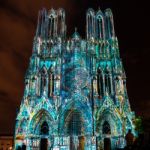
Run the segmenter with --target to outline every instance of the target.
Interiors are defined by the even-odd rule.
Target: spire
[[[100,6],[98,7],[98,11],[101,11]]]
[[[75,31],[72,36],[72,38],[76,40],[80,39],[80,36],[78,32],[77,31],[77,27],[75,27]]]

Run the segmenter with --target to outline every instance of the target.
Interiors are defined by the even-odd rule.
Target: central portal
[[[82,136],[81,136],[83,132],[84,128],[83,127],[83,120],[81,116],[81,114],[78,110],[74,109],[76,110],[69,110],[70,114],[69,112],[69,116],[67,122],[67,132],[69,136],[70,134],[70,150],[78,150],[76,149],[84,150],[84,139],[83,141],[84,137]]]

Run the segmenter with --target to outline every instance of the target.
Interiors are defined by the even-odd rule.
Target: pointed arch
[[[96,119],[97,117],[96,132],[101,135],[103,134],[102,130],[103,132],[103,125],[106,120],[109,124],[111,128],[111,135],[114,136],[121,135],[123,131],[122,130],[122,120],[120,115],[117,110],[117,109],[114,104],[112,99],[109,98],[111,97],[107,97],[104,101],[102,106],[97,112]]]
[[[45,8],[44,8],[39,12],[38,25],[38,29],[37,27],[39,36],[41,36],[43,38],[47,37],[46,36],[46,26],[45,26],[47,19],[47,12]]]
[[[104,95],[104,83],[103,76],[103,72],[100,67],[98,67],[97,72],[97,87],[99,96],[103,97]]]
[[[28,130],[29,129],[30,129],[29,133],[32,134],[40,135],[41,133],[41,128],[45,121],[47,125],[47,127],[48,133],[46,134],[50,134],[51,133],[52,134],[54,129],[53,126],[54,122],[53,124],[54,121],[50,114],[49,113],[49,112],[43,109],[42,109],[39,111],[33,116],[30,122]]]
[[[53,9],[51,9],[48,13],[48,22],[47,26],[48,24],[48,29],[47,34],[48,32],[48,38],[50,38],[51,39],[56,37],[57,35],[57,12]]]
[[[96,14],[96,38],[99,39],[105,39],[105,30],[104,17],[102,12],[101,11],[100,9]]]
[[[45,65],[44,64],[40,71],[40,76],[41,74],[40,78],[41,76],[40,83],[40,90],[41,88],[40,92],[41,90],[40,94],[41,92],[40,96],[42,94],[45,89],[46,91],[47,85],[47,69]]]
[[[51,116],[52,120],[55,120],[57,117],[57,113],[55,109],[54,110],[53,105],[50,99],[45,99],[44,97],[37,100],[37,101],[41,102],[36,105],[36,109],[34,109],[34,110],[31,115],[31,116],[35,116],[36,114],[42,110],[46,110],[44,111],[49,112],[47,113]]]
[[[52,64],[50,68],[49,67],[48,76],[48,96],[51,97],[53,96],[54,92],[54,70]]]
[[[109,92],[107,93],[110,94],[112,93],[111,88],[112,90],[111,85],[111,80],[110,75],[111,77],[111,72],[108,67],[107,69],[106,67],[105,74],[105,92]]]
[[[86,14],[86,25],[87,39],[95,38],[95,14],[94,10],[90,8],[90,10],[89,8]]]
[[[91,108],[84,103],[79,100],[69,101],[66,105],[62,105],[65,107],[62,107],[59,113],[60,113],[59,120],[59,128],[60,134],[64,134],[65,131],[63,130],[67,125],[67,119],[68,121],[70,117],[74,111],[75,110],[79,113],[81,118],[83,122],[82,123],[83,125],[82,134],[92,135],[92,121],[93,123],[92,117],[92,113]]]
[[[66,113],[65,120],[65,128],[66,134],[71,135],[69,136],[74,135],[78,136],[81,135],[84,131],[82,130],[84,130],[83,126],[84,122],[82,118],[81,112],[76,109],[71,109]]]
[[[57,20],[57,32],[58,36],[62,37],[63,39],[65,36],[65,31],[66,33],[65,28],[65,13],[64,9],[61,8],[57,10],[57,17],[58,15]]]
[[[103,128],[105,124],[105,122],[108,122],[110,127],[110,132],[112,136],[116,135],[115,136],[122,134],[122,124],[121,120],[117,117],[118,116],[112,113],[114,113],[113,111],[105,110],[100,116],[98,121],[97,124],[97,129],[96,129],[98,134],[102,135],[103,134],[108,134],[107,132],[103,132]]]
[[[114,25],[113,16],[111,9],[107,9],[105,10],[106,24],[107,34],[107,38],[110,38],[115,37]]]

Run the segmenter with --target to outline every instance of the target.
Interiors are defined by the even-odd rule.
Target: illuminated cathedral
[[[65,11],[62,9],[55,10],[51,8],[48,12],[46,9],[42,9],[39,13],[36,34],[34,38],[32,55],[30,61],[25,77],[25,88],[19,111],[16,118],[15,137],[15,149],[25,144],[27,150],[102,150],[107,149],[108,145],[110,149],[114,150],[118,148],[122,148],[126,146],[125,136],[129,129],[131,129],[133,134],[136,135],[135,128],[133,121],[135,117],[134,112],[131,111],[126,88],[126,77],[119,51],[118,42],[117,38],[115,34],[112,10],[106,9],[103,13],[101,10],[95,11],[92,9],[88,9],[86,15],[86,35],[84,39],[78,34],[77,28],[70,38],[66,37],[67,28],[65,21]]]

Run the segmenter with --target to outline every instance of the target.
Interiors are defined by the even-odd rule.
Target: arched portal
[[[84,150],[87,145],[87,137],[91,135],[92,135],[92,115],[91,108],[85,103],[84,102],[85,99],[82,96],[78,95],[74,95],[73,97],[73,101],[68,102],[65,106],[61,108],[60,112],[59,125],[59,132],[61,136],[66,135],[71,139],[69,140],[68,141],[68,147],[73,146],[71,145],[70,145],[72,140],[72,143],[75,143],[75,147],[76,149],[80,147],[81,150],[83,149]],[[76,124],[74,127],[74,123]],[[79,119],[74,119],[77,118]],[[73,133],[72,131],[73,128]],[[81,147],[82,145],[82,149]]]
[[[33,145],[32,144],[32,148],[36,148],[40,150],[48,150],[48,148],[52,146],[53,142],[53,139],[50,138],[50,134],[51,136],[53,132],[53,125],[52,127],[53,121],[53,120],[51,116],[47,110],[41,109],[39,112],[34,115],[30,123],[30,127],[31,129],[30,133],[34,136],[33,137],[31,137]],[[35,136],[38,136],[37,139]],[[38,146],[37,144],[38,142]],[[50,146],[49,144],[50,142]]]
[[[84,140],[84,136],[82,136],[82,135],[84,131],[83,123],[84,124],[82,117],[81,112],[75,109],[76,110],[68,110],[68,116],[66,118],[66,131],[67,133],[70,137],[70,149],[72,150],[81,149],[79,150],[84,150],[84,145],[85,141]]]
[[[92,135],[92,112],[90,107],[83,102],[84,101],[82,98],[82,96],[80,96],[80,99],[82,99],[82,100],[76,100],[74,99],[73,103],[72,101],[68,102],[65,106],[61,108],[60,112],[59,121],[59,131],[61,135],[65,135],[67,134],[68,136],[67,128],[68,130],[68,124],[70,120],[71,119],[73,114],[79,114],[80,118],[81,118],[80,120],[82,123],[81,129],[82,135],[86,133],[88,135]]]
[[[81,116],[81,115],[79,111],[75,110],[71,113],[71,114],[69,118],[67,123],[68,123],[67,129],[67,133],[71,136],[76,135],[76,136],[81,135],[81,130],[82,126],[81,121],[82,123]]]
[[[101,138],[101,142],[98,143],[98,146],[100,146],[104,148],[104,150],[108,150],[113,149],[117,146],[115,144],[117,140],[117,137],[122,134],[122,123],[119,114],[118,114],[116,109],[113,106],[112,108],[113,104],[114,103],[110,103],[112,102],[111,99],[105,99],[104,104],[100,110],[99,110],[97,114],[98,114],[98,118],[97,127],[96,129],[99,134]],[[109,107],[109,105],[112,107]],[[107,107],[107,108],[104,107]]]
[[[33,134],[37,135],[41,135],[43,131],[44,130],[42,129],[47,130],[47,134],[53,132],[53,125],[52,127],[53,122],[53,118],[50,113],[46,110],[44,109],[42,109],[38,111],[33,117],[30,123],[30,126],[29,127],[31,128],[30,133]]]

